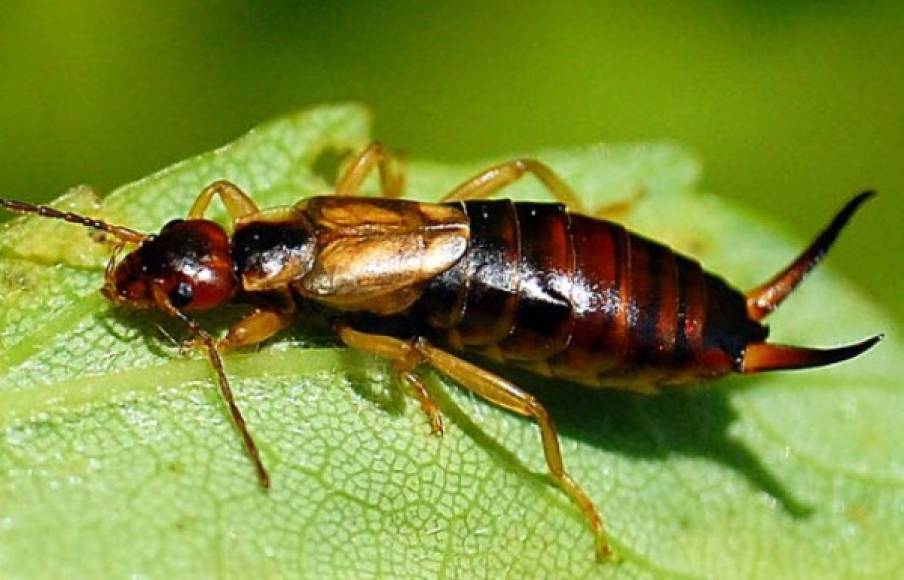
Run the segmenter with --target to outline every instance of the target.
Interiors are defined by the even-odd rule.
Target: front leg
[[[291,296],[281,294],[274,297],[268,296],[266,300],[260,300],[260,305],[229,328],[225,337],[215,342],[217,349],[221,352],[238,348],[253,346],[262,343],[287,328],[293,323],[295,315],[295,308]],[[202,342],[197,337],[187,340],[182,346],[182,351],[188,351],[202,346]]]
[[[281,331],[291,326],[295,313],[275,310],[256,309],[252,312],[231,326],[225,337],[217,342],[217,346],[219,350],[223,351],[256,345],[265,341],[274,336]]]
[[[216,341],[199,323],[174,306],[171,302],[167,292],[161,284],[155,284],[151,290],[157,306],[162,311],[184,323],[195,338],[195,346],[206,351],[211,367],[216,375],[220,393],[227,406],[234,424],[242,439],[246,452],[251,460],[256,472],[260,485],[264,488],[270,488],[270,476],[261,459],[259,449],[247,426],[245,419],[235,400],[225,369],[221,354]]]

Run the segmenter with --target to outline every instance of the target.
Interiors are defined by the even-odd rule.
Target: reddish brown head
[[[173,220],[164,226],[158,235],[149,237],[135,250],[126,256],[116,267],[102,291],[107,298],[136,307],[154,307],[156,303],[154,296],[155,288],[166,296],[172,305],[181,310],[204,310],[223,304],[234,295],[238,284],[233,268],[228,234],[217,224],[207,220]]]

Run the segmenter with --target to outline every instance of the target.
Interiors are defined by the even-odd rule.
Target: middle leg
[[[389,198],[399,198],[404,190],[404,175],[402,171],[394,171],[392,167],[392,159],[379,142],[374,142],[356,155],[345,172],[336,182],[334,192],[336,196],[353,196],[358,195],[362,183],[374,168],[378,168],[382,195]]]

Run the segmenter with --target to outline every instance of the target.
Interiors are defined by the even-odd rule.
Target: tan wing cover
[[[312,221],[319,243],[318,257],[311,272],[301,281],[299,290],[312,298],[335,307],[386,313],[402,309],[419,295],[422,284],[451,267],[465,254],[469,238],[469,227],[466,215],[459,207],[399,200],[344,197],[315,197],[305,201],[303,207]]]

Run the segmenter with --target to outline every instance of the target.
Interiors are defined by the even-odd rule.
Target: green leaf
[[[115,309],[97,295],[106,250],[81,228],[34,218],[14,220],[0,231],[0,447],[0,577],[196,577],[221,576],[394,577],[863,576],[894,576],[904,562],[904,396],[901,391],[902,351],[898,330],[855,289],[824,265],[771,319],[776,340],[809,345],[845,343],[882,330],[889,335],[881,345],[857,360],[830,369],[739,378],[653,398],[522,379],[544,399],[561,426],[566,464],[600,508],[623,559],[619,564],[596,563],[586,522],[547,476],[535,425],[489,406],[454,385],[430,378],[449,426],[445,438],[432,437],[419,407],[392,384],[385,363],[335,347],[331,340],[303,327],[257,351],[228,355],[226,362],[234,387],[274,479],[270,492],[260,490],[202,356],[181,357],[171,335],[181,331],[158,314]],[[673,145],[603,146],[538,153],[581,193],[589,207],[645,193],[627,217],[628,226],[692,254],[742,288],[758,283],[787,263],[804,244],[789,240],[761,219],[698,190],[699,162]],[[82,187],[60,203],[148,232],[186,211],[203,184],[224,176],[242,185],[267,207],[328,190],[335,157],[369,140],[369,116],[357,106],[321,107],[265,125],[223,149],[189,160],[97,200]],[[414,198],[435,199],[485,163],[457,167],[412,161],[408,188]],[[512,196],[544,198],[539,185],[529,180],[512,188]],[[230,311],[204,320],[220,330],[239,312]]]

